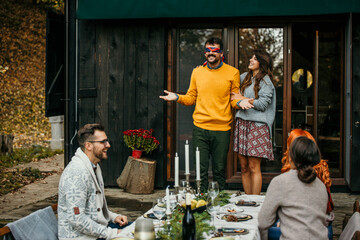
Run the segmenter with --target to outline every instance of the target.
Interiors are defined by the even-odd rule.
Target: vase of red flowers
[[[159,146],[159,142],[153,135],[152,137],[153,129],[148,130],[142,129],[136,129],[134,130],[128,130],[123,132],[124,136],[124,143],[125,143],[127,147],[131,148],[133,150],[132,155],[135,158],[140,158],[143,151],[147,154],[149,154]]]
[[[142,154],[143,151],[141,150],[136,149],[132,150],[132,157],[137,159],[141,158]]]
[[[154,192],[154,185],[156,173],[156,161],[149,159],[145,158],[141,158],[141,154],[138,152],[149,154],[153,152],[160,144],[158,140],[153,136],[153,130],[136,129],[132,130],[127,130],[123,132],[124,144],[133,150],[132,156],[129,156],[124,168],[121,174],[116,181],[119,187],[123,189],[127,192],[135,194],[149,194]]]

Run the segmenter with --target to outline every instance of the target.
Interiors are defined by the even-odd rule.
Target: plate
[[[256,207],[260,205],[254,201],[249,201],[239,200],[241,201],[237,201],[235,204],[238,206],[251,206]]]
[[[244,209],[238,208],[236,205],[232,204],[228,204],[220,208],[219,213],[230,214],[236,214],[241,213],[245,210]]]
[[[249,233],[249,230],[244,228],[221,228],[223,229],[218,229],[218,232],[223,232],[224,234],[231,233],[239,235],[244,235]]]
[[[251,215],[245,214],[234,215],[228,214],[226,214],[222,216],[221,219],[226,221],[229,222],[238,222],[245,221],[249,220],[253,218]]]
[[[114,238],[111,240],[132,240],[135,238],[122,237],[118,237],[120,238]]]
[[[159,219],[155,217],[154,213],[148,213],[150,214],[145,213],[143,216],[145,217],[143,218],[149,218],[158,220]],[[166,216],[165,216],[161,219],[164,220],[166,219]]]
[[[209,240],[234,240],[234,238],[230,237],[214,237]]]

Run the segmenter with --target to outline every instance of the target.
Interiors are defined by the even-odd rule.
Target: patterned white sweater
[[[97,166],[96,174],[98,177],[98,182],[90,161],[86,154],[79,148],[78,148],[74,156],[63,172],[59,183],[58,202],[58,232],[60,240],[75,239],[93,239],[102,238],[109,239],[119,237],[117,233],[117,229],[113,229],[107,226],[109,221],[113,221],[118,215],[108,210],[104,192],[104,185],[99,163]]]

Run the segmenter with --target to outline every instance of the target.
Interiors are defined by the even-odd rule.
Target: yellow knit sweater
[[[230,125],[233,119],[231,107],[236,108],[237,99],[230,102],[230,92],[238,92],[240,83],[240,78],[239,71],[235,68],[224,63],[219,69],[209,69],[207,66],[195,68],[192,73],[189,89],[185,95],[179,95],[178,102],[187,106],[196,104],[193,115],[194,125],[203,129],[215,131],[227,131],[231,129]]]

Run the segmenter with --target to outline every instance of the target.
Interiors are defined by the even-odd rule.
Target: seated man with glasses
[[[67,166],[62,174],[59,185],[58,204],[58,227],[59,239],[110,239],[121,236],[119,228],[128,224],[127,217],[113,213],[108,209],[104,193],[104,186],[101,169],[98,163],[108,158],[107,152],[110,147],[110,143],[102,125],[98,124],[87,124],[78,131],[77,136],[80,147],[76,151],[75,155]]]

